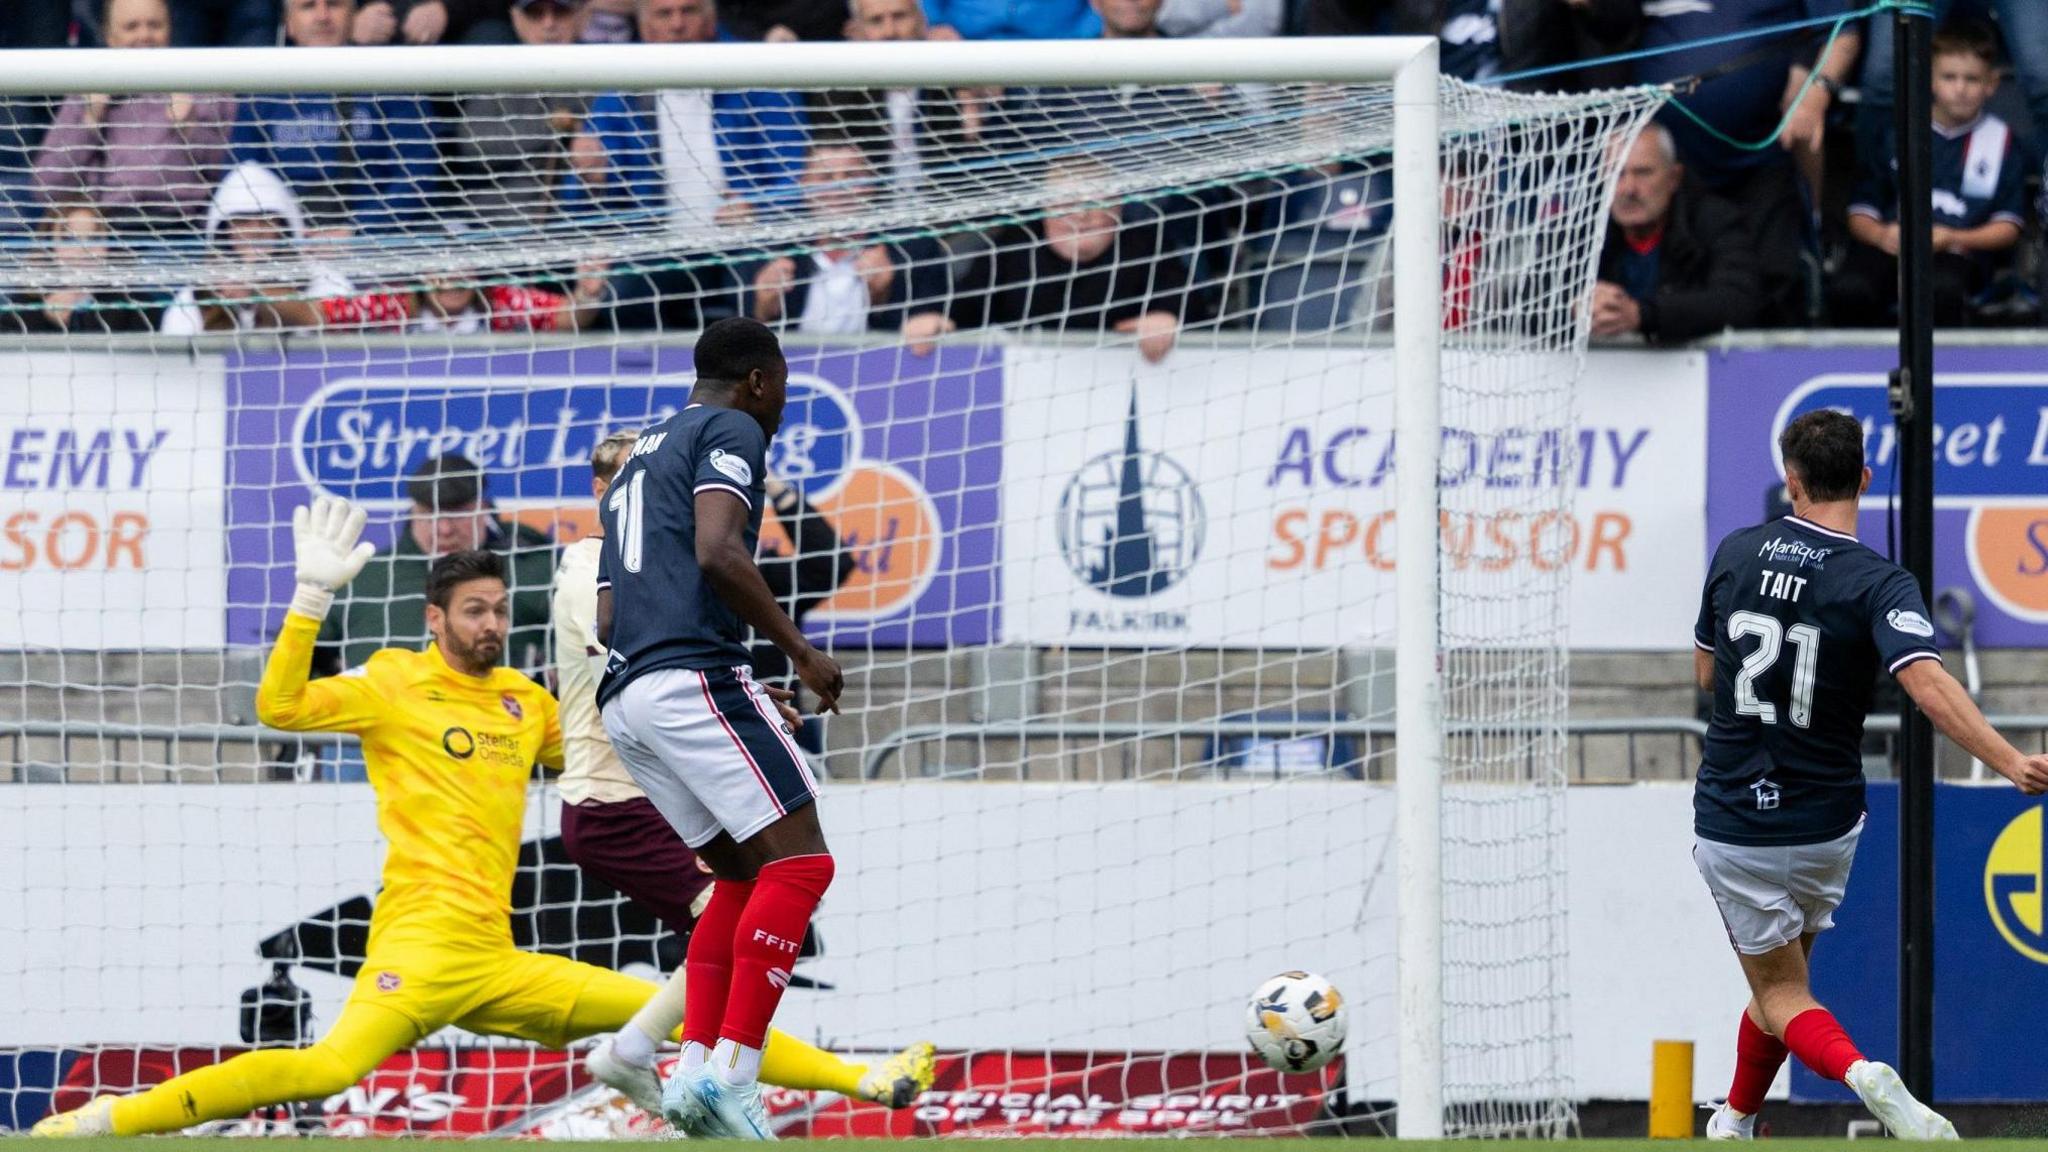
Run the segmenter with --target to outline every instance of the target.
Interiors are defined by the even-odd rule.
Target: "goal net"
[[[5,101],[47,133],[0,164],[17,225],[0,240],[0,1129],[261,1045],[307,1044],[337,1014],[362,963],[382,851],[360,751],[257,727],[253,692],[292,590],[291,510],[324,492],[369,508],[384,584],[345,592],[325,632],[317,672],[425,641],[415,575],[434,551],[479,542],[511,556],[513,620],[507,660],[551,685],[560,650],[547,618],[558,551],[595,525],[589,457],[607,433],[655,424],[686,401],[694,332],[747,314],[781,332],[791,377],[768,469],[788,492],[763,529],[763,558],[796,587],[806,629],[848,669],[841,714],[807,724],[839,869],[777,1023],[857,1059],[928,1038],[941,1052],[939,1083],[896,1113],[811,1093],[772,1099],[785,1135],[1369,1131],[1391,1127],[1402,1073],[1395,796],[1403,748],[1440,747],[1440,1023],[1422,1049],[1453,1134],[1554,1133],[1571,1119],[1561,855],[1566,589],[1577,530],[1573,387],[1617,156],[1656,107],[1648,92],[1536,97],[1441,82],[1439,268],[1397,268],[1393,88],[1385,82],[1014,84],[940,65],[846,81],[846,54],[735,49],[775,63],[725,87],[660,87],[658,54],[617,56],[630,91],[535,91],[563,75],[502,49],[496,80],[475,80],[478,56],[437,50],[285,51],[348,96],[216,92],[250,58],[102,52],[80,56],[69,91]],[[605,1135],[642,1129],[566,1057],[446,1028],[350,1090],[225,1125],[239,1131]],[[681,944],[642,907],[571,864],[559,840],[561,800],[536,783],[511,900],[520,945],[657,977],[679,963]],[[1440,721],[1428,742],[1395,729],[1396,545],[1400,516],[1439,519]],[[1394,307],[1403,279],[1442,301],[1437,492],[1399,491]],[[1266,976],[1309,968],[1345,1000],[1349,1038],[1325,1069],[1282,1076],[1245,1044],[1246,997]],[[402,60],[409,82],[457,94],[360,90]],[[174,79],[135,79],[142,60],[179,59]]]

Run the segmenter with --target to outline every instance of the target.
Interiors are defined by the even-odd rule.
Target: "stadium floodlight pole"
[[[1902,8],[1894,11],[1894,87],[1899,166],[1899,366],[1891,387],[1892,410],[1897,426],[1900,560],[1931,604],[1933,588],[1934,403],[1931,262],[1931,17]],[[1934,984],[1934,813],[1935,799],[1934,729],[1909,697],[1901,693],[1899,867],[1899,1069],[1909,1090],[1922,1100],[1935,1101],[1933,1074]]]
[[[1396,466],[1396,593],[1397,983],[1397,1132],[1402,1139],[1439,1139],[1444,1128],[1443,904],[1441,818],[1444,744],[1439,580],[1439,460],[1441,445],[1441,300],[1437,45],[1433,39],[1394,78],[1394,299]]]

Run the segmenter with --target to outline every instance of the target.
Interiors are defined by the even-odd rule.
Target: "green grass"
[[[1175,1150],[1202,1147],[1208,1152],[1326,1152],[1339,1144],[1367,1145],[1393,1152],[1472,1152],[1487,1145],[1479,1142],[1403,1143],[1376,1140],[1294,1139],[1166,1139]],[[221,1139],[142,1137],[134,1138],[105,1138],[71,1142],[61,1147],[86,1152],[221,1152],[228,1143]],[[528,1140],[443,1140],[450,1151],[501,1147],[509,1152],[575,1152],[600,1149],[617,1152],[621,1142],[601,1143],[537,1142]],[[1672,1152],[1707,1147],[1706,1141],[1585,1140],[1556,1143],[1578,1152]],[[1800,1139],[1770,1139],[1763,1142],[1766,1152],[1843,1152],[1843,1138],[1804,1138]],[[836,1140],[832,1141],[785,1141],[781,1147],[807,1147],[845,1152],[851,1147],[880,1142]],[[1867,1145],[1874,1152],[1913,1148],[1946,1148],[1942,1145],[1871,1140]],[[733,1152],[751,1146],[738,1142],[690,1142],[690,1148],[717,1148],[724,1152]],[[2039,1140],[1974,1141],[1970,1144],[2017,1148],[2041,1146]],[[1102,1149],[1102,1141],[1033,1141],[1034,1146],[1049,1146],[1054,1143]],[[375,1147],[378,1140],[350,1141],[352,1147]],[[964,1149],[973,1141],[954,1141],[949,1146]],[[252,1142],[237,1140],[233,1146],[246,1147]],[[1506,1147],[1527,1147],[1524,1141]]]
[[[1191,1144],[1209,1144],[1221,1152],[1326,1152],[1339,1144],[1383,1148],[1388,1152],[1475,1152],[1484,1142],[1443,1142],[1439,1144],[1401,1144],[1387,1140],[1176,1140],[1170,1142],[1181,1149]],[[81,1152],[221,1152],[230,1142],[156,1136],[76,1140],[60,1147]],[[1528,1148],[1554,1146],[1580,1152],[1678,1152],[1706,1147],[1704,1140],[1557,1140],[1553,1142],[1518,1141],[1497,1148]],[[435,1140],[453,1152],[475,1148],[505,1148],[511,1152],[543,1152],[585,1150],[616,1152],[623,1142],[604,1144],[576,1144],[522,1140]],[[1844,1152],[1841,1137],[1824,1140],[1764,1140],[1766,1152]],[[877,1140],[785,1140],[781,1148],[828,1148],[837,1152],[880,1144]],[[1889,1152],[1895,1148],[1949,1148],[1944,1144],[1906,1144],[1897,1140],[1871,1141],[1867,1148]],[[721,1152],[736,1152],[751,1145],[729,1140],[695,1141],[689,1148],[716,1148]],[[1971,1144],[1989,1144],[2003,1148],[2040,1148],[2039,1140],[1972,1140]],[[1093,1142],[1060,1142],[1072,1148],[1081,1144],[1099,1151],[1105,1144]],[[378,1140],[355,1140],[353,1148],[376,1148]],[[1113,1142],[1123,1148],[1138,1148],[1155,1142]],[[974,1143],[951,1139],[947,1148],[965,1148]],[[245,1148],[253,1142],[238,1139],[230,1145]],[[914,1144],[941,1144],[922,1140]]]

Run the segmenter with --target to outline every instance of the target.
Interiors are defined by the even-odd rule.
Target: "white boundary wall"
[[[1392,791],[1370,784],[1144,784],[1118,788],[916,782],[832,787],[826,802],[842,870],[820,919],[828,955],[803,967],[842,992],[792,994],[780,1022],[793,1032],[852,1047],[929,1037],[946,1047],[1042,1046],[1049,1033],[1074,1046],[1235,1050],[1241,1043],[1242,998],[1268,970],[1300,965],[1326,969],[1355,1006],[1356,1084],[1392,1084],[1393,941],[1366,937],[1353,926],[1390,922]],[[0,817],[0,918],[28,930],[0,934],[0,973],[20,994],[0,998],[0,1047],[86,1041],[235,1044],[235,998],[268,972],[253,950],[258,939],[333,901],[374,890],[381,855],[367,786],[156,785],[105,787],[19,786]],[[1573,1081],[1582,1099],[1645,1098],[1652,1039],[1696,1040],[1696,1099],[1724,1093],[1744,986],[1711,903],[1690,861],[1690,786],[1577,787],[1567,792]],[[1325,863],[1285,891],[1247,891],[1243,861],[1281,841]],[[1064,805],[1110,803],[1139,834],[1120,841],[1058,835]],[[1001,841],[974,840],[955,808],[987,809],[1000,788],[1018,816]],[[1270,937],[1227,940],[1212,924],[1248,904],[1266,906]],[[333,976],[300,972],[322,1022],[333,1020],[347,985]],[[551,792],[534,795],[529,830],[552,827],[558,805]],[[1099,907],[1077,876],[1117,886],[1131,897]],[[938,949],[896,947],[901,940],[943,942]]]

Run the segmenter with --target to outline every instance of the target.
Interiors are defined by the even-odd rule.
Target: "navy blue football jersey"
[[[1696,833],[1703,839],[1742,845],[1807,844],[1832,840],[1851,831],[1865,811],[1860,743],[1878,672],[1894,674],[1915,660],[1940,658],[1923,597],[1909,573],[1848,536],[1791,516],[1730,534],[1715,551],[1694,633],[1696,646],[1714,655],[1714,705],[1695,793]]]
[[[705,669],[747,665],[746,625],[709,585],[697,563],[694,506],[697,493],[721,490],[748,504],[744,544],[750,556],[756,548],[763,509],[766,436],[754,419],[734,409],[693,404],[640,437],[608,489],[599,511],[606,539],[599,563],[598,587],[611,589],[612,623],[606,666],[597,694],[601,706],[634,677],[662,668]]]
[[[1987,113],[1967,127],[1951,130],[1934,125],[1932,137],[1932,222],[1949,228],[1972,229],[2001,219],[2023,227],[2025,170],[2015,135],[2002,119]],[[1897,220],[1897,154],[1894,135],[1887,135],[1885,148],[1876,156],[1863,160],[1848,211],[1886,223]]]

